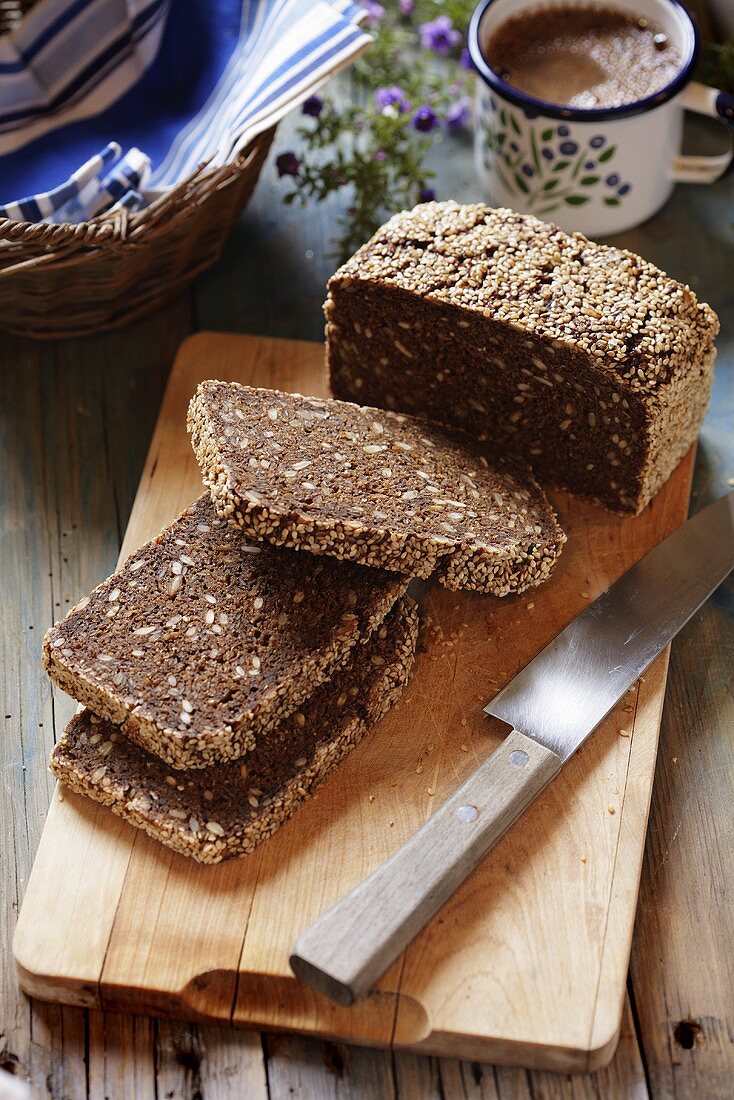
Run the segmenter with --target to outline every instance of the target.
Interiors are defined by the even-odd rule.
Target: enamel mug
[[[688,156],[680,154],[685,109],[720,119],[731,131],[734,126],[734,97],[692,81],[700,46],[697,26],[679,0],[635,0],[633,13],[662,29],[679,51],[683,62],[674,80],[652,96],[612,108],[582,109],[557,105],[533,98],[505,82],[488,66],[483,47],[493,32],[510,17],[559,5],[557,0],[482,0],[471,19],[468,47],[478,75],[475,120],[475,159],[477,171],[490,202],[554,222],[567,230],[598,236],[621,232],[643,222],[659,210],[671,194],[675,182],[712,183],[722,175],[732,159],[732,151],[715,156]],[[600,0],[591,6],[628,12],[631,7],[613,0]],[[589,7],[591,0],[563,0],[563,6]]]

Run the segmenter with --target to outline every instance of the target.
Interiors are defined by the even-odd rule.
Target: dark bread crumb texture
[[[321,685],[304,705],[240,761],[183,773],[170,770],[159,758],[134,745],[116,726],[86,710],[75,716],[52,753],[51,769],[69,788],[109,807],[114,812],[175,851],[204,863],[215,863],[250,851],[275,832],[325,779],[346,754],[393,705],[411,675],[418,628],[417,608],[410,598],[403,596],[366,644],[353,651],[349,663],[336,673],[332,681]]]
[[[201,383],[189,407],[188,425],[195,453],[218,514],[240,528],[248,537],[425,578],[434,574],[447,588],[480,590],[500,596],[524,590],[547,579],[566,539],[548,502],[526,465],[495,456],[465,435],[413,417],[349,403],[211,380]]]
[[[449,202],[424,204],[394,217],[330,279],[326,307],[327,357],[333,391],[337,397],[424,416],[454,425],[528,461],[545,482],[585,495],[616,511],[640,512],[694,442],[709,400],[718,327],[717,315],[688,288],[629,251],[593,243],[580,234],[568,234],[533,217],[501,209]]]
[[[407,587],[407,579],[392,573],[248,542],[240,532],[217,516],[207,494],[203,496],[157,537],[139,550],[45,635],[43,651],[44,664],[55,683],[97,715],[121,727],[126,735],[176,768],[199,768],[239,757],[299,707],[349,657],[352,649],[372,634]]]

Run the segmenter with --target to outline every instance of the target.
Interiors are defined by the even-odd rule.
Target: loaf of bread
[[[51,755],[51,771],[72,790],[110,807],[112,811],[172,849],[207,864],[249,852],[271,835],[327,777],[336,765],[396,701],[412,670],[417,632],[417,612],[411,599],[402,597],[386,620],[330,681],[319,686],[303,707],[259,742],[243,760],[185,772],[172,772],[159,758],[138,747],[109,722],[85,710],[74,717]]]
[[[500,458],[489,461],[487,447],[423,420],[339,401],[319,399],[209,380],[200,385],[190,406],[188,422],[194,450],[218,514],[234,523],[249,537],[424,578],[434,573],[446,587],[472,589],[501,595],[525,590],[547,578],[566,539],[547,500],[526,466]]]
[[[395,574],[267,546],[251,546],[238,530],[218,518],[206,494],[155,539],[140,549],[47,633],[44,643],[44,664],[55,683],[98,716],[120,726],[126,735],[176,768],[199,768],[240,757],[255,746],[256,739],[282,722],[347,660],[352,649],[375,631],[408,585],[407,579]]]
[[[326,307],[327,356],[333,392],[337,397],[448,422],[529,461],[543,482],[588,496],[614,510],[637,514],[655,494],[696,439],[709,399],[718,321],[713,311],[684,286],[630,252],[597,244],[526,215],[482,205],[427,203],[395,216],[330,279]]]

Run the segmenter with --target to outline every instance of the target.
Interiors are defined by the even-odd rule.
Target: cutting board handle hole
[[[705,1034],[701,1025],[694,1020],[688,1019],[679,1022],[674,1029],[674,1038],[677,1044],[684,1049],[688,1050],[705,1045]]]

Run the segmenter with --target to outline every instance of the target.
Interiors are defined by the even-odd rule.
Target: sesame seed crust
[[[188,424],[192,445],[218,515],[240,528],[248,537],[423,578],[435,574],[441,583],[452,589],[473,589],[501,596],[537,585],[548,577],[566,539],[549,504],[525,466],[504,458],[488,458],[490,450],[459,434],[423,420],[348,403],[211,380],[201,383],[189,407]]]
[[[191,772],[172,772],[162,761],[134,744],[116,726],[86,710],[74,717],[51,754],[51,771],[71,789],[102,804],[161,843],[200,862],[211,864],[249,852],[274,833],[325,780],[336,766],[397,700],[412,672],[418,629],[417,608],[411,599],[403,596],[385,621],[331,681],[320,686],[306,704],[260,742],[243,760]]]
[[[600,245],[512,211],[452,203],[429,203],[395,216],[332,277],[325,306],[328,368],[334,396],[448,423],[503,453],[522,456],[544,484],[577,493],[618,513],[640,513],[696,440],[711,392],[718,319],[689,289],[630,252]]]
[[[349,656],[352,649],[377,628],[408,585],[406,577],[271,547],[253,546],[233,527],[219,519],[206,493],[155,539],[140,549],[47,633],[43,648],[43,663],[56,684],[100,717],[120,726],[129,737],[176,768],[200,768],[239,757],[305,701]]]
[[[477,204],[463,205],[453,201],[423,204],[395,215],[330,278],[329,291],[353,280],[389,285],[425,299],[444,302],[590,355],[603,370],[626,382],[631,390],[653,391],[695,360],[708,356],[719,329],[717,316],[708,305],[699,302],[691,289],[629,251],[595,243],[579,233],[569,234],[532,216]]]

